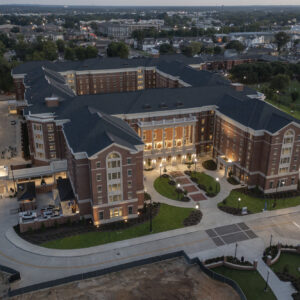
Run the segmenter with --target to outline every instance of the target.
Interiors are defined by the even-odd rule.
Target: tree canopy
[[[112,42],[108,45],[107,54],[109,57],[113,57],[128,58],[129,53],[129,49],[127,45],[125,43],[121,42]]]

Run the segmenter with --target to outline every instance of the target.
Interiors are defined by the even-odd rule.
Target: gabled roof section
[[[118,118],[106,114],[86,106],[84,107],[73,111],[69,122],[65,124],[63,129],[69,145],[74,153],[82,152],[86,152],[88,157],[90,157],[111,145],[114,144],[125,147],[134,151],[137,151],[136,146],[144,144],[139,137],[131,127],[124,121]]]

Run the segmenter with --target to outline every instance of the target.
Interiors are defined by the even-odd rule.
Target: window
[[[110,218],[121,217],[122,215],[122,209],[121,207],[117,207],[115,208],[111,208],[110,211]]]
[[[99,220],[103,220],[104,218],[104,211],[100,211],[99,214]]]
[[[128,177],[131,177],[132,175],[132,170],[130,169],[126,171],[128,172],[127,173]]]
[[[279,173],[288,173],[289,168],[287,167],[283,167],[285,168],[280,168],[279,171]]]
[[[269,184],[269,188],[273,188],[273,186],[274,182],[272,180]]]
[[[55,150],[55,144],[50,144],[49,147],[50,151],[53,150]]]
[[[132,188],[132,181],[128,181],[128,188]]]
[[[292,177],[291,180],[291,185],[294,185],[295,183],[295,177]]]
[[[285,157],[286,158],[282,158],[280,161],[281,164],[286,164],[290,162],[290,157]]]
[[[129,206],[128,209],[128,215],[134,214],[133,213],[133,206]]]
[[[108,173],[108,178],[109,180],[113,180],[120,179],[120,172],[115,172],[113,173]]]
[[[39,143],[36,143],[36,149],[43,150],[44,149],[44,145]]]
[[[100,193],[102,192],[102,186],[97,186],[97,190],[99,194]]]
[[[55,152],[51,152],[50,154],[50,158],[53,159],[57,158],[56,157],[56,153]]]
[[[53,134],[48,134],[48,140],[51,141],[49,142],[54,141],[54,134],[52,133]]]
[[[38,124],[33,124],[33,129],[36,131],[42,131],[42,126]]]
[[[96,162],[96,167],[97,169],[101,168],[101,162],[99,161]]]
[[[128,199],[132,199],[133,195],[132,197],[132,192],[128,192]]]
[[[121,195],[110,195],[109,198],[109,202],[114,202],[121,201]]]
[[[99,181],[103,180],[102,179],[102,178],[101,174],[97,174],[96,176],[96,180]]]
[[[205,118],[202,118],[201,120],[201,124],[204,125],[205,123]]]
[[[120,191],[121,189],[121,184],[119,183],[115,183],[117,184],[109,184],[108,186],[108,190],[109,192],[113,192]]]
[[[127,158],[127,164],[131,164],[132,163],[131,158]]]
[[[282,155],[290,155],[292,151],[292,148],[290,147],[288,148],[283,148],[282,151]]]
[[[102,195],[100,195],[96,198],[98,199],[98,204],[102,204],[103,203],[103,199]]]
[[[53,132],[54,128],[53,124],[47,124],[48,133],[49,132]]]
[[[37,139],[42,140],[43,138],[44,137],[40,134],[35,134],[35,139]]]

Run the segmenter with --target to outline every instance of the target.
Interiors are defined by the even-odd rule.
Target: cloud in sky
[[[214,0],[210,1],[204,0],[185,0],[187,1],[179,0],[115,0],[108,2],[104,0],[62,0],[58,2],[57,0],[0,0],[0,4],[33,4],[42,5],[40,4],[49,5],[93,5],[106,6],[104,5],[125,6],[131,5],[140,6],[156,6],[154,5],[163,6],[208,6],[233,5],[237,6],[244,5],[300,5],[300,0],[290,0],[286,1],[282,0],[264,0],[263,2],[260,0]]]

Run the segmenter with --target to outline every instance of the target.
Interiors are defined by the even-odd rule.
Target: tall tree
[[[108,45],[107,54],[108,56],[113,57],[128,58],[129,53],[129,49],[127,45],[125,43],[121,42],[113,42]]]
[[[290,39],[289,35],[287,33],[283,32],[279,32],[277,33],[276,33],[274,37],[275,39],[275,43],[277,44],[277,48],[279,52],[281,51],[283,47],[287,44]]]

